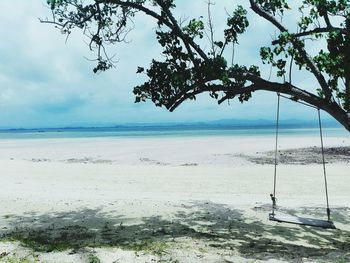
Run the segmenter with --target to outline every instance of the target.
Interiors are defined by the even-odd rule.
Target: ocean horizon
[[[150,137],[187,137],[210,136],[275,136],[276,128],[272,121],[268,123],[262,124],[239,125],[222,123],[198,124],[162,124],[146,125],[142,124],[128,125],[120,125],[112,127],[76,127],[54,128],[33,128],[27,129],[23,128],[7,129],[0,129],[0,139],[38,139],[71,138],[97,138],[102,137],[118,138],[133,137],[137,138]],[[289,123],[281,123],[279,130],[281,136],[287,135],[290,136],[319,136],[319,128],[313,123],[301,123],[297,124]],[[345,129],[333,123],[325,123],[323,130],[323,135],[331,137],[346,137],[350,135]]]

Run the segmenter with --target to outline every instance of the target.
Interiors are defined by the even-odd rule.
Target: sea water
[[[115,127],[75,128],[56,128],[24,129],[4,129],[0,130],[0,139],[39,139],[62,138],[88,138],[109,137],[114,138],[133,137],[137,138],[152,137],[187,137],[210,136],[262,136],[266,137],[275,136],[277,130],[272,126],[247,126],[213,125],[162,125],[158,126],[119,126]],[[319,128],[315,127],[308,128],[288,125],[280,127],[279,132],[280,136],[319,136]],[[322,130],[324,137],[349,137],[350,133],[341,127],[326,127]]]

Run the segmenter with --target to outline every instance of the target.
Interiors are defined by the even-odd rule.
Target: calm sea
[[[39,139],[62,138],[87,138],[110,137],[114,138],[133,137],[137,138],[152,137],[187,137],[210,136],[275,136],[275,127],[253,126],[247,127],[243,127],[216,125],[205,126],[197,125],[187,125],[183,126],[143,126],[99,128],[60,128],[38,129],[14,129],[0,130],[0,139]],[[319,129],[315,127],[313,128],[287,126],[280,128],[280,135],[297,136],[319,136]],[[349,137],[350,133],[342,128],[327,127],[323,129],[323,135],[327,137]]]

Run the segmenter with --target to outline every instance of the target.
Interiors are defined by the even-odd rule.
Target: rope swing
[[[272,211],[269,215],[269,220],[278,222],[283,223],[287,223],[317,227],[328,228],[335,229],[336,228],[331,220],[330,214],[327,179],[325,161],[325,155],[324,150],[322,129],[321,122],[320,109],[314,106],[300,101],[296,101],[290,98],[277,93],[278,97],[277,103],[276,124],[275,147],[274,177],[273,182],[273,192],[270,196],[272,201]],[[324,182],[326,199],[326,206],[327,220],[316,219],[310,218],[304,218],[295,216],[285,215],[280,215],[276,214],[277,204],[276,192],[277,178],[278,152],[279,127],[280,109],[280,97],[286,98],[310,107],[317,109],[318,113],[318,118],[320,138],[323,169]]]

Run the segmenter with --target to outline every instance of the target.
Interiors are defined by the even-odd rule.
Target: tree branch
[[[58,26],[62,28],[66,27],[69,23],[71,21],[65,21],[67,22],[63,23],[64,24],[56,22],[54,17],[53,16],[53,21],[45,20],[43,20],[39,18],[40,23],[51,24],[57,25]],[[94,12],[93,12],[88,16],[78,23],[76,24],[79,25],[83,25],[95,16],[98,12],[96,11]],[[98,2],[96,2],[96,7],[98,7]],[[98,9],[99,8],[95,9],[98,10]],[[77,9],[77,6],[76,7]]]
[[[293,34],[293,36],[297,38],[307,36],[314,34],[321,33],[328,33],[334,30],[338,30],[342,32],[344,34],[347,32],[341,28],[335,28],[337,27],[330,28],[326,27],[324,28],[317,28],[310,30],[298,33]],[[272,43],[272,45],[274,45],[278,44],[279,40],[273,40]]]
[[[211,12],[211,5],[213,5],[210,0],[207,3],[207,9],[208,19],[208,23],[210,35],[208,38],[211,44],[212,54],[214,56],[215,56],[215,52],[214,37],[214,29],[212,21]]]
[[[310,69],[313,74],[316,78],[322,89],[325,95],[328,100],[333,102],[334,101],[331,90],[330,89],[324,77],[312,60],[312,59],[305,50],[304,48],[299,45],[296,41],[292,41],[291,43],[295,49],[299,51],[300,54],[304,60],[306,64]],[[265,19],[274,25],[282,32],[288,32],[288,30],[272,16],[260,8],[257,3],[253,0],[249,0],[251,5],[252,10],[257,14]]]
[[[330,21],[327,11],[323,14],[323,15],[325,22],[328,28],[333,28],[333,27]]]
[[[169,21],[160,15],[146,7],[140,4],[135,3],[135,2],[116,0],[94,0],[99,3],[114,4],[122,6],[127,7],[133,8],[139,11],[141,11],[150,16],[154,18],[158,21],[164,24],[170,29],[174,31],[183,41],[183,42],[189,44],[204,60],[208,59],[204,51],[189,37],[184,34],[183,33],[181,29],[178,25],[175,19],[173,20],[168,16],[171,21]],[[176,24],[173,24],[175,20]]]
[[[274,25],[282,32],[287,32],[288,30],[282,25],[271,15],[261,9],[257,3],[253,0],[249,0],[251,7],[251,8],[255,13],[264,18],[268,21],[270,22]]]
[[[172,103],[169,108],[170,111],[174,111],[182,102],[194,96],[204,92],[226,92],[225,96],[221,98],[218,102],[221,103],[226,100],[248,92],[263,91],[267,91],[289,95],[297,100],[303,101],[327,112],[333,116],[337,120],[348,130],[350,131],[350,118],[342,108],[338,104],[319,97],[305,90],[299,88],[289,83],[280,83],[268,81],[248,72],[245,76],[252,84],[248,86],[227,86],[211,84],[193,88],[190,92],[179,94],[174,98]]]
[[[161,7],[163,11],[168,17],[172,23],[173,27],[173,31],[177,32],[180,38],[182,39],[188,53],[193,63],[197,66],[198,66],[198,64],[195,59],[195,57],[190,46],[188,42],[186,41],[188,37],[185,36],[185,35],[178,24],[176,19],[173,16],[169,9],[160,1],[156,0],[156,1]]]
[[[118,5],[135,9],[139,11],[141,11],[148,15],[152,17],[171,28],[172,28],[172,24],[161,16],[155,12],[147,8],[140,4],[138,4],[135,2],[126,1],[114,0],[95,0],[97,3],[112,4]]]

